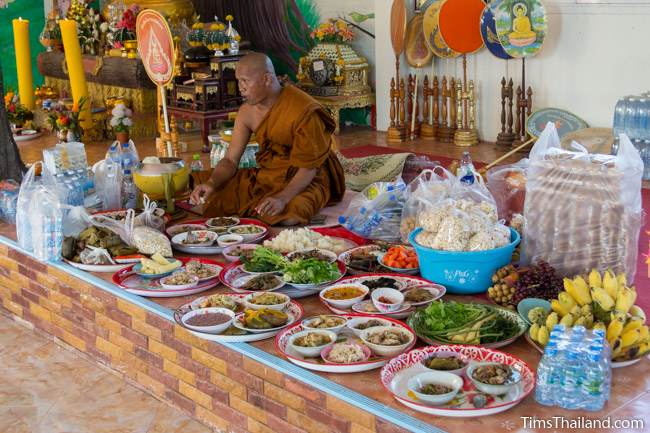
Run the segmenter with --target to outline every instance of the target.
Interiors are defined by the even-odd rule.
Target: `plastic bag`
[[[516,163],[494,167],[487,171],[487,186],[495,200],[498,212],[499,219],[503,219],[509,222],[512,218],[513,214],[523,214],[526,185],[526,170],[529,163],[529,159],[523,159]]]
[[[433,213],[437,210],[434,204],[448,196],[451,190],[451,186],[454,176],[440,165],[431,170],[426,169],[409,184],[407,191],[407,197],[402,214],[402,218],[400,226],[400,232],[402,241],[406,242],[410,233],[413,231],[418,224],[417,219],[418,215],[423,215],[429,208]],[[439,222],[439,219],[434,216],[432,220]]]
[[[426,170],[434,170],[442,164],[438,161],[431,160],[427,155],[410,155],[406,160],[402,172],[402,177],[405,183],[410,184]]]
[[[66,211],[63,223],[63,233],[64,237],[75,237],[85,229],[93,224],[91,217],[83,206],[69,206],[65,205],[61,207]]]
[[[640,156],[626,135],[620,135],[618,153],[614,155],[590,154],[575,146],[575,151],[561,149],[558,135],[553,124],[549,123],[532,149],[526,189],[523,258],[527,263],[545,260],[562,276],[571,276],[582,273],[587,273],[593,268],[600,270],[612,269],[616,273],[625,272],[629,282],[634,279],[637,261],[639,232],[643,218],[641,204],[641,177],[644,170]]]
[[[11,224],[16,224],[16,212],[17,202],[20,186],[15,180],[6,180],[1,182],[0,183],[0,219],[1,219]]]
[[[27,251],[33,251],[31,223],[29,218],[30,212],[30,205],[34,193],[41,184],[41,180],[35,177],[37,166],[42,166],[40,160],[32,165],[23,178],[18,196],[16,208],[16,222],[17,240],[20,247]]]
[[[103,204],[103,210],[114,210],[122,208],[121,197],[122,170],[118,164],[106,159],[94,165],[93,169],[95,176],[95,189]]]
[[[164,231],[165,227],[165,223],[163,218],[154,214],[157,208],[157,204],[155,201],[151,201],[145,193],[143,196],[143,207],[144,209],[142,213],[135,217],[135,226],[147,226],[159,231]]]
[[[351,201],[344,215],[339,218],[339,222],[349,230],[365,238],[392,242],[399,241],[401,217],[405,199],[406,185],[400,177],[394,182],[377,182],[370,185]]]
[[[63,238],[63,212],[57,191],[46,185],[40,185],[33,191],[29,205],[29,221],[31,233],[31,240],[34,256],[41,261],[56,261],[61,259],[61,255]]]
[[[81,263],[86,264],[94,265],[98,265],[115,264],[115,262],[112,258],[109,252],[105,249],[91,246],[87,246],[79,255],[80,257]]]
[[[142,226],[136,227],[135,222],[135,212],[129,208],[123,221],[118,221],[103,215],[96,215],[91,217],[94,225],[105,228],[116,234],[128,245],[138,249],[141,254],[152,255],[157,252],[166,257],[170,257],[173,255],[169,239],[162,233],[150,227]]]

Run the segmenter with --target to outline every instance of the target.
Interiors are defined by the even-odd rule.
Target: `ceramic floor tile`
[[[38,416],[37,415],[37,408],[29,406],[19,407],[4,407],[0,406],[0,432],[5,433],[33,433],[36,428]]]
[[[186,416],[182,413],[171,409],[166,403],[161,403],[158,409],[152,424],[147,432],[148,433],[169,433],[173,432],[186,433],[213,433],[212,429]]]

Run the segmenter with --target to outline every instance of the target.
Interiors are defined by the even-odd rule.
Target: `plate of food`
[[[258,220],[247,218],[239,218],[237,225],[230,227],[207,227],[207,219],[193,220],[184,222],[182,225],[201,225],[205,227],[205,231],[214,233],[218,236],[228,235],[229,229],[240,226],[240,225],[251,226],[251,225],[261,227],[262,233],[255,237],[241,241],[248,243],[255,243],[259,242],[267,236],[269,228],[267,225]],[[179,251],[189,254],[211,255],[222,254],[225,248],[233,244],[221,246],[216,242],[210,246],[196,246],[177,244],[173,243],[173,247]],[[233,217],[219,217],[222,218],[235,218]]]
[[[140,276],[133,270],[136,265],[132,265],[115,273],[112,278],[113,283],[130,293],[146,297],[167,297],[184,296],[199,293],[212,288],[219,284],[218,274],[208,279],[199,282],[196,286],[188,288],[182,289],[175,288],[167,289],[162,286],[160,276],[153,278]],[[192,261],[198,261],[205,265],[212,267],[215,270],[222,267],[221,263],[207,259],[201,259],[179,258],[181,265],[185,265]],[[194,275],[186,269],[185,271],[192,276]],[[180,266],[174,270],[181,270]],[[196,276],[202,275],[202,273],[198,273]]]
[[[371,244],[353,248],[340,254],[338,258],[341,261],[346,264],[348,274],[353,275],[368,273],[391,272],[380,265],[377,259],[377,256],[386,250],[380,245]]]
[[[331,330],[307,327],[303,324],[310,322],[311,318],[284,330],[277,335],[275,341],[276,351],[293,363],[307,369],[318,371],[336,373],[351,373],[365,371],[382,367],[390,360],[391,356],[379,355],[385,350],[394,353],[403,353],[411,349],[415,343],[416,337],[412,329],[397,320],[383,319],[388,325],[367,328],[363,337],[358,336],[347,327],[342,328],[338,333]],[[354,320],[373,319],[364,315],[351,314],[339,316],[348,321]]]
[[[289,261],[285,256],[271,249],[263,247],[253,249],[251,254],[240,255],[240,269],[244,272],[254,275],[270,273],[282,273]]]
[[[262,308],[257,310],[247,309],[236,316],[233,322],[233,326],[241,330],[251,334],[268,333],[276,333],[299,320],[302,316],[302,311],[299,316],[289,309],[281,311],[269,308]]]
[[[219,235],[213,232],[205,230],[194,230],[192,231],[182,232],[172,237],[171,242],[174,247],[178,246],[195,248],[200,247],[212,247],[217,241]]]
[[[85,229],[76,236],[64,238],[62,245],[62,257],[66,263],[76,268],[90,272],[114,273],[129,266],[128,264],[119,263],[115,258],[126,255],[131,255],[137,253],[136,249],[125,244],[118,235],[107,229],[94,226]]]
[[[419,265],[417,256],[414,249],[400,245],[391,246],[385,253],[377,254],[377,259],[380,265],[392,272],[398,273],[402,273],[410,275],[417,275],[419,272]]]
[[[220,227],[229,228],[240,224],[241,220],[236,217],[215,217],[209,219],[205,221],[205,225],[209,227]]]
[[[166,229],[167,235],[171,238],[179,234],[194,231],[202,230],[206,230],[206,226],[202,224],[180,224],[172,226]]]
[[[318,229],[300,228],[295,229],[285,229],[271,239],[265,241],[264,246],[282,253],[288,253],[316,248],[334,252],[335,254],[339,254],[352,248],[358,247],[359,243],[350,237],[338,237],[344,233],[337,232],[332,232],[332,229],[322,228]],[[335,235],[329,234],[335,233]]]
[[[284,287],[286,283],[278,276],[273,274],[262,274],[258,275],[246,275],[241,278],[234,281],[232,289],[239,293],[262,292],[260,291],[271,292],[276,291]]]
[[[217,278],[218,278],[223,266],[217,262],[209,261],[205,259],[190,259],[184,263],[184,269],[190,274],[199,278],[199,282],[203,282]]]
[[[140,263],[136,263],[132,268],[132,272],[143,278],[150,279],[155,279],[165,277],[180,268],[183,264],[181,261],[173,258],[169,259],[164,257],[158,253],[153,255],[151,259],[145,258],[141,259]]]
[[[287,254],[287,259],[291,261],[300,259],[304,260],[309,259],[314,259],[323,261],[327,261],[330,263],[336,262],[338,258],[336,254],[330,251],[325,250],[316,248],[312,248],[304,250],[297,251]]]
[[[381,369],[380,378],[386,390],[399,402],[412,409],[432,415],[451,417],[474,417],[491,415],[511,409],[525,399],[535,387],[535,374],[523,360],[503,352],[483,347],[458,345],[442,345],[416,349],[393,358]],[[465,369],[455,372],[432,369],[427,366],[427,361],[441,353],[446,357],[457,355],[470,365]],[[497,382],[501,384],[497,390],[485,388],[482,383]],[[446,401],[432,401],[435,396],[444,396]],[[461,387],[456,386],[458,381],[454,376],[462,381]],[[449,391],[454,395],[448,396]]]
[[[268,229],[259,225],[253,224],[241,224],[229,228],[228,231],[229,234],[238,235],[243,237],[244,242],[250,242],[254,240],[265,236],[268,231]]]
[[[431,345],[459,344],[474,345],[489,348],[498,348],[508,345],[524,334],[528,326],[518,313],[507,309],[488,304],[472,303],[465,303],[453,301],[446,302],[439,300],[431,303],[428,307],[417,310],[409,318],[407,323],[414,329],[421,340]]]
[[[389,288],[404,292],[412,288],[428,286],[434,284],[420,277],[411,276],[396,274],[365,274],[343,278],[337,282],[337,286],[350,285],[362,285],[369,289],[365,296],[356,299],[349,305],[341,305],[335,301],[328,300],[321,296],[320,301],[331,311],[336,314],[352,314],[356,312],[360,313],[397,319],[402,319],[410,315],[416,308],[412,305],[408,304],[408,308],[403,309],[396,312],[384,313],[380,312],[373,304],[371,300],[364,300],[371,296],[372,292],[381,288]],[[441,290],[437,294],[437,298],[443,296],[445,292]],[[356,305],[356,309],[353,309],[353,305]]]
[[[333,264],[327,260],[309,259],[290,260],[282,273],[283,280],[288,284],[299,290],[313,290],[336,282],[345,275],[346,269],[344,264],[338,261]]]
[[[27,141],[32,140],[41,136],[43,132],[31,129],[23,129],[18,131],[18,133],[13,135],[13,137],[16,142]]]
[[[244,243],[224,248],[222,253],[224,257],[230,262],[241,260],[242,255],[249,260],[252,256],[254,250],[260,246],[257,244],[248,244]]]
[[[235,327],[236,318],[241,318],[244,313],[249,312],[249,320],[256,320],[256,324],[247,323],[248,326],[271,326],[269,322],[261,323],[266,320],[264,315],[250,315],[256,311],[246,309],[244,298],[248,295],[236,293],[226,293],[200,297],[182,306],[174,312],[175,321],[200,338],[220,342],[246,342],[257,341],[273,337],[281,330],[282,326],[278,329],[266,328],[255,328],[253,333],[241,328],[244,326]],[[187,312],[210,308],[224,308],[233,312],[235,316],[231,326],[219,334],[200,332],[190,329],[183,323],[182,318]],[[302,318],[303,310],[299,303],[290,301],[282,312],[286,317],[286,323],[284,327],[292,325]],[[272,313],[274,320],[280,320],[279,315]]]

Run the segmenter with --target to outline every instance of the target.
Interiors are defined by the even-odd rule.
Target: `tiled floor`
[[[77,354],[56,344],[42,335],[20,325],[0,313],[0,432],[7,433],[208,433],[212,430],[165,403],[160,401]]]

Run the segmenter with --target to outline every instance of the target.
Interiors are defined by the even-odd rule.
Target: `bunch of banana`
[[[579,275],[572,279],[563,278],[564,289],[557,298],[551,301],[552,311],[545,317],[540,317],[539,312],[535,313],[529,332],[530,338],[545,347],[551,330],[558,323],[569,327],[581,325],[589,329],[601,329],[606,332],[606,338],[611,347],[612,357],[615,361],[623,361],[637,358],[650,352],[650,335],[644,311],[634,303],[637,297],[636,288],[627,286],[626,277],[623,273],[617,275],[608,270],[602,275],[595,269],[588,274],[587,279]]]

